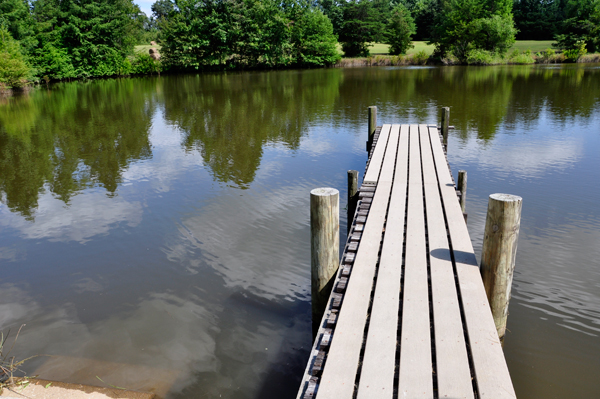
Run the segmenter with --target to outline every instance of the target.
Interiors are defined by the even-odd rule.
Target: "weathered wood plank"
[[[468,333],[479,394],[480,398],[515,398],[516,396],[489,306],[470,238],[456,194],[441,144],[439,140],[433,140],[439,134],[436,128],[430,128],[434,158],[437,166],[439,180],[451,241],[453,248],[463,307]]]
[[[436,372],[438,388],[439,398],[473,398],[474,396],[461,316],[445,223],[435,167],[431,147],[430,138],[427,126],[421,125],[420,132],[424,187],[426,206],[431,278],[436,357]]]
[[[361,242],[346,289],[343,308],[340,310],[325,369],[322,375],[318,393],[318,399],[349,399],[353,397],[355,380],[357,372],[374,275],[377,262],[383,228],[391,189],[395,160],[396,146],[387,146],[388,156],[378,158],[384,162],[380,169],[372,160],[371,166],[381,170],[372,204]],[[385,147],[387,140],[379,140],[374,152],[377,152],[380,145]]]
[[[410,125],[408,203],[405,268],[401,339],[400,344],[400,363],[398,397],[420,398],[424,397],[429,398],[433,397],[433,387],[428,288],[427,262],[421,169],[419,134],[417,125]]]
[[[387,124],[383,125],[376,145],[367,170],[363,179],[363,184],[377,184],[381,168],[383,164],[383,160],[385,153],[387,143],[391,129],[391,125]]]
[[[388,146],[398,145],[398,152],[394,183],[390,200],[394,205],[390,207],[387,219],[386,229],[379,266],[377,280],[371,313],[370,324],[374,328],[369,328],[359,383],[357,398],[362,399],[370,398],[375,399],[392,398],[394,387],[395,360],[397,341],[398,313],[401,276],[402,244],[404,236],[404,225],[407,184],[406,180],[408,164],[408,126],[403,126],[402,132],[399,125],[393,125]],[[386,157],[392,154],[386,153]]]

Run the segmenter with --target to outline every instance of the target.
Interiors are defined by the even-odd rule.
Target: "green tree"
[[[511,13],[512,5],[512,0],[443,0],[441,11],[438,17],[431,43],[435,45],[437,56],[444,57],[449,53],[453,55],[461,62],[466,62],[471,52],[476,50],[481,53],[504,55],[514,42],[516,31]]]
[[[561,22],[560,33],[555,36],[556,43],[555,47],[567,50],[576,50],[580,55],[586,51],[591,52],[595,52],[600,50],[600,0],[569,0],[565,8],[565,19]]]
[[[223,66],[230,56],[234,40],[233,36],[239,21],[232,20],[232,9],[236,4],[220,0],[175,0],[173,9],[158,22],[161,32],[159,39],[162,46],[161,53],[163,62],[170,67],[178,69],[200,69],[213,66]]]
[[[130,0],[35,0],[33,4],[33,15],[36,21],[38,45],[35,51],[37,59],[42,59],[50,45],[59,50],[56,54],[61,54],[61,60],[57,64],[71,63],[74,73],[74,77],[103,76],[127,73],[127,65],[126,56],[133,53],[133,49],[140,26],[136,18],[140,13],[139,7]],[[45,60],[46,74],[60,76],[60,71],[47,68],[54,63]]]
[[[439,11],[440,2],[437,0],[401,0],[400,3],[405,5],[414,19],[416,27],[416,32],[413,37],[416,40],[428,40],[431,38],[431,34],[433,30],[435,20]]]
[[[333,27],[331,21],[319,10],[311,8],[305,8],[294,22],[291,35],[292,37],[294,64],[304,66],[320,66],[331,65],[337,62],[340,58],[337,48],[337,39],[333,32]]]
[[[340,4],[340,1],[336,0],[319,0],[319,7],[332,23],[334,34],[339,35],[344,19],[343,8],[344,0]]]
[[[233,50],[235,55],[234,60],[238,65],[252,67],[274,67],[291,65],[293,61],[292,57],[291,32],[290,23],[279,3],[274,0],[242,0],[241,7],[237,7],[235,18],[238,22],[238,31],[233,33],[235,40]]]
[[[26,0],[0,0],[0,24],[5,26],[15,40],[19,41],[21,46],[28,52],[35,44],[34,21],[30,13],[29,6],[29,2]]]
[[[383,41],[385,32],[385,24],[379,8],[375,7],[373,2],[369,0],[354,0],[346,3],[343,7],[343,22],[340,30],[338,39],[341,43],[346,57],[369,56],[369,50],[370,42]]]
[[[518,31],[517,36],[517,40],[551,40],[557,32],[558,25],[564,16],[562,14],[565,0],[514,0],[513,9],[515,25]]]
[[[387,26],[386,39],[386,43],[390,45],[390,54],[396,55],[405,54],[408,49],[414,47],[411,40],[412,35],[416,33],[416,27],[413,19],[409,11],[403,4],[400,3],[393,8]]]
[[[303,0],[292,0],[281,3],[274,0],[175,0],[173,8],[160,21],[162,53],[164,63],[175,69],[204,69],[284,67],[294,65],[329,65],[337,61],[336,40],[331,23],[325,15]]]
[[[153,17],[156,21],[160,21],[168,18],[169,14],[174,11],[174,3],[170,0],[157,0],[151,7]]]

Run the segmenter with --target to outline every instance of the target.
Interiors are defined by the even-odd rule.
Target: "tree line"
[[[146,16],[132,0],[0,0],[0,86],[17,87],[28,82],[155,72],[161,70],[216,70],[239,68],[307,67],[332,65],[340,59],[338,44],[346,57],[368,56],[370,46],[375,42],[390,44],[390,54],[405,54],[412,46],[412,40],[426,41],[435,46],[434,59],[453,57],[462,63],[474,57],[504,55],[516,40],[556,40],[556,47],[580,54],[600,49],[600,0],[251,0],[157,0],[152,6],[152,15]],[[155,39],[161,47],[162,58],[159,63],[146,54],[134,54],[135,44],[147,44]]]

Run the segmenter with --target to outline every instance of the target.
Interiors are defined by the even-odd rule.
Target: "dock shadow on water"
[[[505,351],[518,397],[544,398],[569,393],[576,375],[576,397],[600,397],[592,370],[597,370],[600,303],[596,282],[600,280],[596,241],[600,218],[593,198],[598,198],[598,139],[592,128],[600,123],[600,70],[593,65],[552,68],[543,66],[471,68],[368,68],[202,74],[62,83],[0,100],[0,330],[25,326],[13,351],[18,358],[47,353],[26,363],[26,371],[44,378],[99,385],[96,375],[111,385],[154,392],[165,398],[294,398],[311,344],[309,191],[317,187],[337,187],[344,200],[347,170],[365,170],[366,106],[377,105],[381,122],[435,123],[440,106],[451,106],[451,130],[448,155],[453,170],[466,169],[469,173],[469,228],[478,254],[487,194],[505,191],[523,195],[525,203],[516,270]]]

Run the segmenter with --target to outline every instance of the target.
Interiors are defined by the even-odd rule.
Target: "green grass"
[[[421,51],[425,51],[429,55],[433,53],[434,49],[434,45],[427,45],[427,41],[413,41],[414,48],[408,49],[407,54],[414,54]],[[370,51],[372,55],[381,54],[389,54],[389,45],[379,43],[375,43],[373,47],[370,47]]]
[[[413,43],[415,47],[408,50],[407,54],[413,54],[418,52],[424,50],[429,54],[433,53],[434,48],[435,47],[431,45],[427,45],[425,41],[415,41]],[[387,55],[389,52],[389,45],[381,43],[373,43],[373,46],[369,47],[370,55]],[[341,46],[342,45],[338,44],[338,50],[341,55],[343,55],[343,51],[341,50]]]
[[[516,41],[512,48],[508,51],[510,52],[515,49],[523,52],[529,49],[533,53],[544,51],[551,47],[552,40],[538,41],[528,40],[526,41]],[[434,45],[427,45],[427,41],[414,41],[413,43],[415,47],[407,51],[407,54],[413,54],[423,50],[428,54],[432,54],[434,50]],[[374,43],[372,47],[369,48],[372,55],[389,54],[389,45],[381,43]],[[341,46],[337,46],[342,56]]]
[[[551,43],[555,42],[552,40],[537,41],[535,40],[519,40],[521,41],[516,41],[512,48],[509,51],[509,53],[516,49],[522,52],[529,50],[533,53],[544,51],[549,48],[551,48]]]
[[[151,45],[138,45],[134,47],[134,52],[137,54],[141,53],[148,54],[149,54],[149,49],[153,47],[160,51],[161,47],[160,45],[153,46]]]

